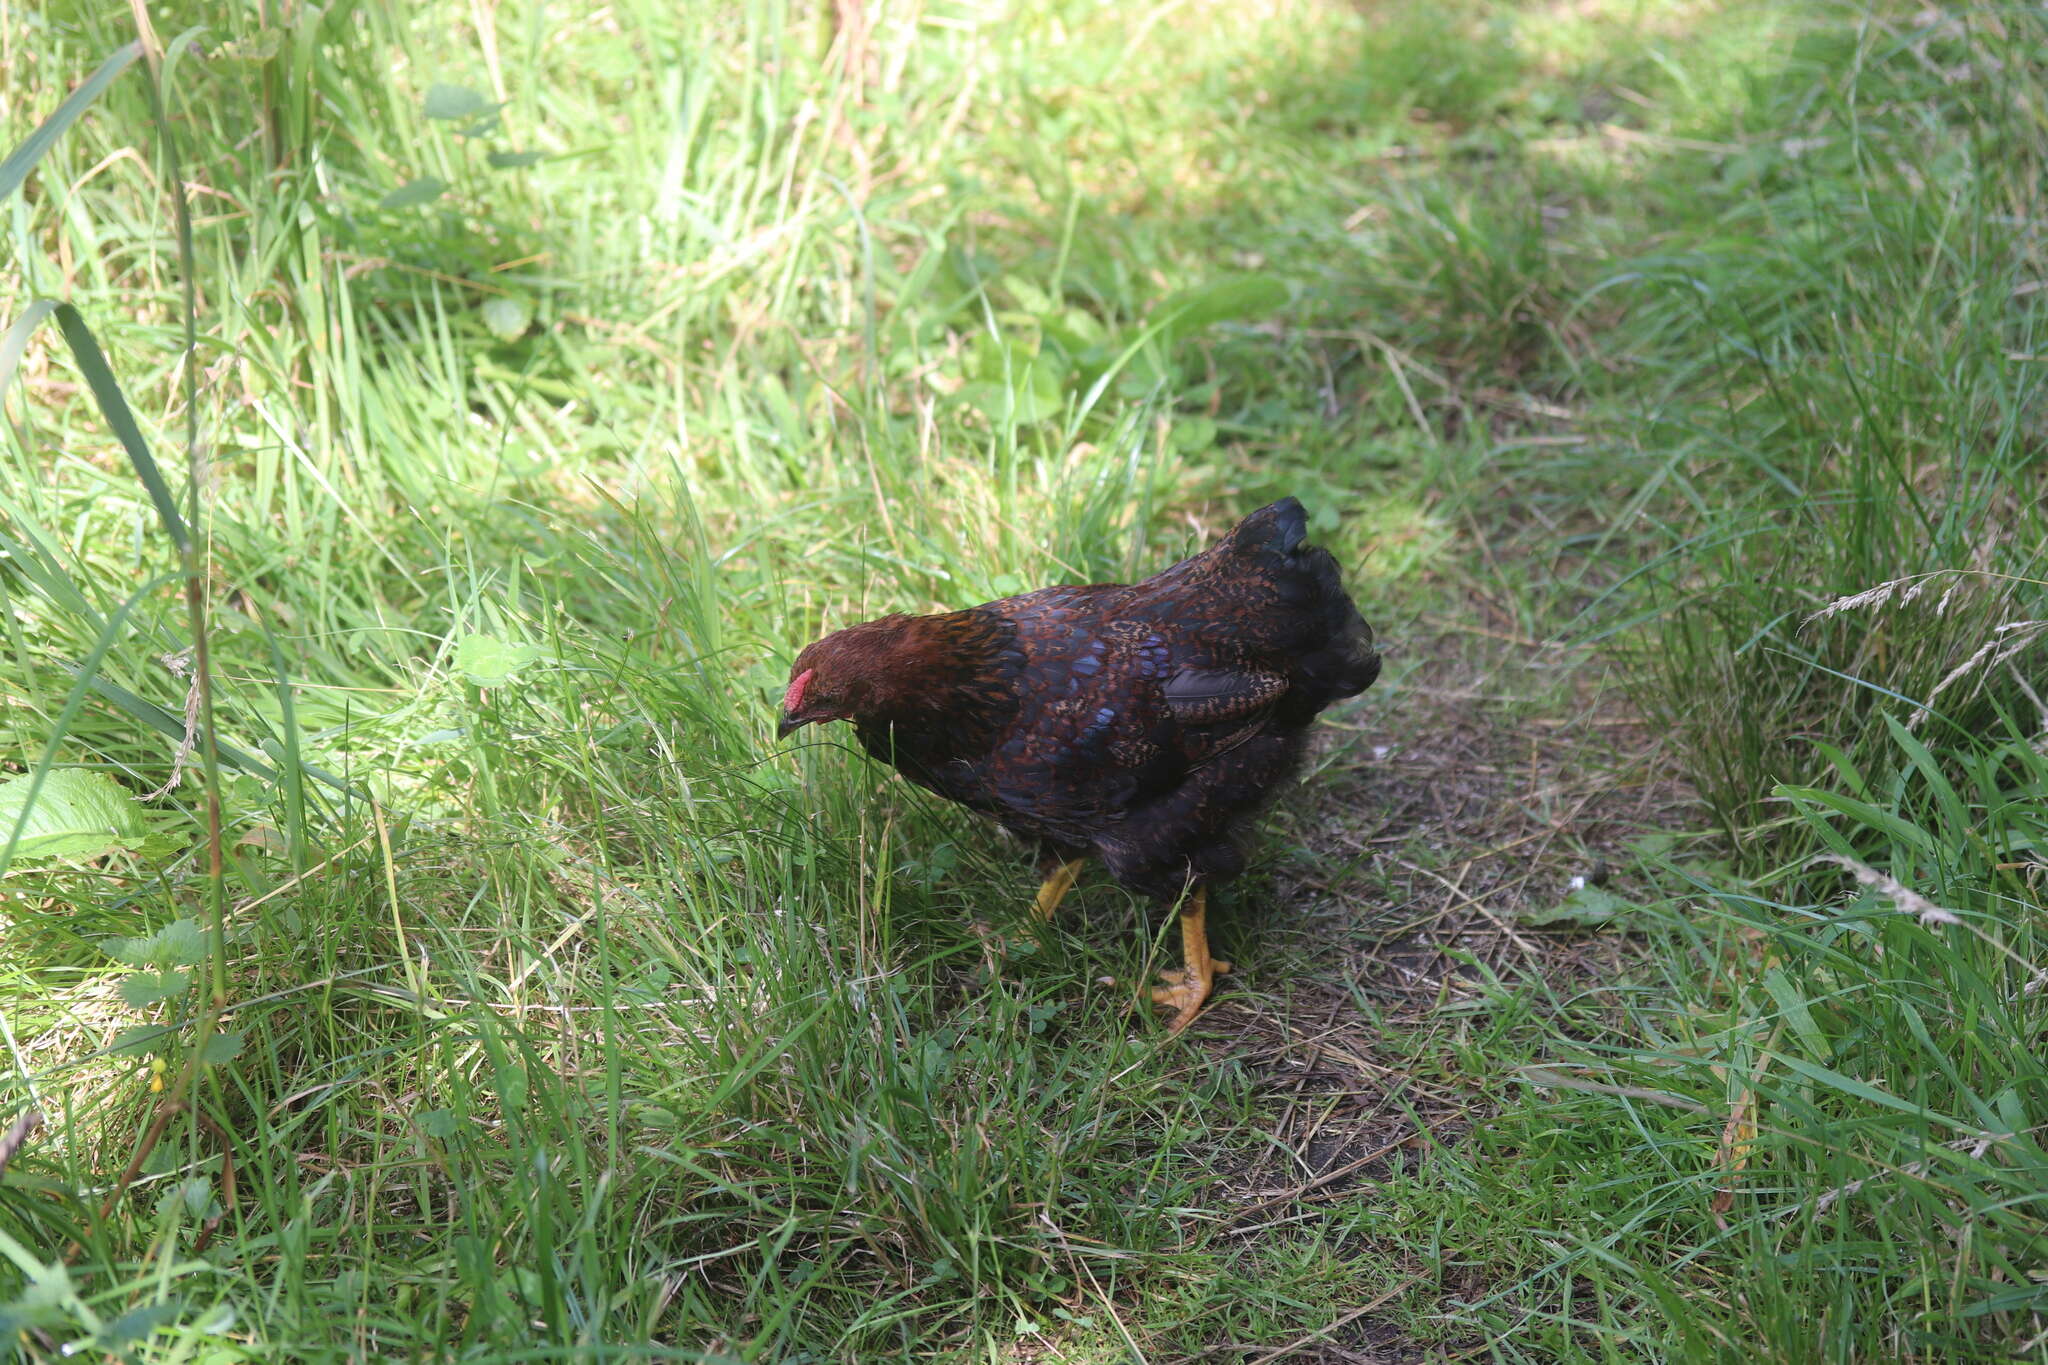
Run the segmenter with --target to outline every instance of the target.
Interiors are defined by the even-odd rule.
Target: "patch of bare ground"
[[[1338,721],[1342,743],[1295,807],[1293,824],[1303,855],[1284,861],[1275,879],[1276,926],[1299,926],[1309,957],[1340,969],[1341,981],[1392,1007],[1437,998],[1473,974],[1446,954],[1447,948],[1467,953],[1505,977],[1532,971],[1547,977],[1580,978],[1602,974],[1625,939],[1530,925],[1527,917],[1559,905],[1577,884],[1604,884],[1626,865],[1630,841],[1689,821],[1693,799],[1658,763],[1658,747],[1614,685],[1581,653],[1477,632],[1443,635],[1389,652],[1398,669],[1392,688]]]
[[[1432,1146],[1453,1144],[1489,1117],[1488,1078],[1408,1064],[1418,1041],[1481,992],[1488,972],[1501,983],[1543,982],[1557,988],[1615,977],[1634,948],[1627,934],[1531,924],[1528,917],[1561,904],[1576,884],[1604,884],[1627,896],[1627,844],[1645,834],[1689,823],[1692,797],[1658,762],[1658,745],[1587,655],[1477,627],[1408,638],[1389,646],[1387,681],[1333,721],[1318,770],[1278,817],[1294,848],[1241,897],[1238,931],[1262,947],[1260,975],[1221,996],[1189,1037],[1259,1078],[1272,1140],[1227,1176],[1218,1207],[1230,1209],[1225,1236],[1238,1241],[1298,1232],[1401,1160],[1412,1166]],[[1386,1293],[1291,1341],[1215,1343],[1197,1358],[1354,1365],[1462,1358],[1485,1342],[1417,1343],[1395,1328],[1381,1310],[1468,1300],[1486,1288],[1459,1267],[1413,1264],[1392,1269]]]
[[[1277,1365],[1282,1360],[1298,1365],[1418,1365],[1447,1358],[1445,1351],[1415,1345],[1400,1329],[1372,1315],[1370,1303],[1318,1330],[1277,1346],[1228,1346],[1210,1349],[1197,1359],[1236,1359],[1254,1365]]]

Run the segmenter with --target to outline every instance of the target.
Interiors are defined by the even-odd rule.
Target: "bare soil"
[[[1501,982],[1540,980],[1557,986],[1615,977],[1633,947],[1626,933],[1528,924],[1586,881],[1628,895],[1631,840],[1697,819],[1689,792],[1661,771],[1655,742],[1586,656],[1478,626],[1394,643],[1383,683],[1329,723],[1319,768],[1275,820],[1292,844],[1234,897],[1234,915],[1218,916],[1220,952],[1251,943],[1257,975],[1233,979],[1187,1036],[1214,1059],[1251,1070],[1269,1107],[1272,1142],[1225,1181],[1229,1238],[1252,1238],[1301,1225],[1402,1160],[1411,1168],[1431,1146],[1456,1144],[1491,1112],[1482,1082],[1415,1075],[1389,1033],[1429,1033],[1483,988],[1479,962]],[[1419,1344],[1390,1323],[1385,1310],[1402,1303],[1423,1309],[1483,1292],[1452,1268],[1416,1264],[1394,1272],[1384,1302],[1363,1304],[1319,1331],[1287,1342],[1215,1342],[1195,1359],[1364,1365],[1463,1358],[1485,1343]]]

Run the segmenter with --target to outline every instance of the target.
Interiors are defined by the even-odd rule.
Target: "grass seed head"
[[[1842,866],[1860,884],[1873,888],[1902,911],[1914,915],[1924,926],[1955,925],[1964,922],[1956,912],[1936,904],[1887,874],[1859,861],[1839,855],[1825,854],[1820,859]]]

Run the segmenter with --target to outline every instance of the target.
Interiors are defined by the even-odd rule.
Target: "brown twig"
[[[120,1198],[133,1184],[174,1117],[189,1110],[182,1099],[167,1099],[159,1104],[152,1120],[129,1163],[99,1208],[98,1221],[105,1222]],[[192,1249],[195,1254],[208,1244],[228,1210],[233,1207],[238,1189],[233,1156],[234,1142],[228,1132],[207,1114],[195,1108],[190,1110],[199,1124],[210,1132],[219,1145],[221,1160],[220,1193],[221,1211],[205,1219]],[[77,1254],[80,1246],[74,1241],[66,1260]]]
[[[1395,857],[1392,862],[1410,871],[1428,877],[1437,882],[1460,901],[1480,914],[1498,929],[1533,961],[1542,961],[1541,951],[1499,914],[1463,891],[1462,887],[1431,870]]]

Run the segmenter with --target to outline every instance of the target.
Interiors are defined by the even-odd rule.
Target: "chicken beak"
[[[808,722],[784,713],[779,720],[777,728],[777,740],[787,739],[790,735]]]

